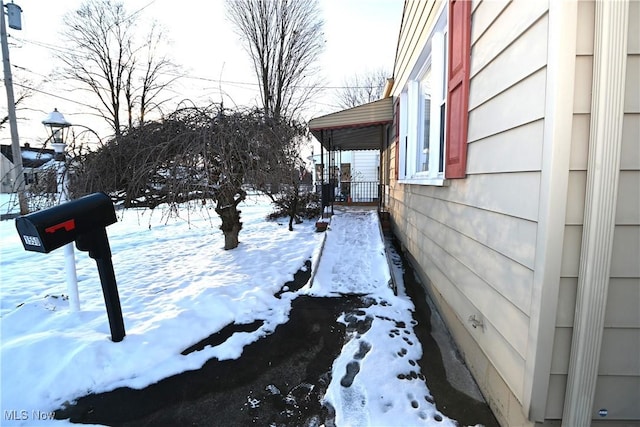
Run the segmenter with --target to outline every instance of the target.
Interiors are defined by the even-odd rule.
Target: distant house
[[[27,142],[21,149],[25,184],[27,188],[32,184],[36,184],[40,181],[42,173],[45,173],[44,165],[54,159],[54,150],[50,149],[36,148],[32,148]],[[11,193],[16,191],[17,172],[14,167],[12,149],[11,145],[3,145],[0,145],[0,174],[2,178],[0,182],[0,193]]]
[[[380,150],[363,150],[361,151],[333,151],[333,158],[321,159],[318,153],[311,158],[314,165],[313,172],[314,184],[318,185],[322,182],[333,182],[339,197],[343,201],[349,199],[355,202],[373,201],[371,199],[377,196],[379,180]],[[324,176],[322,176],[323,166],[326,163],[331,165],[324,168]]]
[[[380,134],[382,182],[386,196],[381,208],[390,216],[394,231],[442,315],[477,382],[502,426],[565,425],[569,426],[640,425],[640,1],[461,1],[405,0],[392,83],[385,93],[387,104],[368,105],[375,111],[375,131]],[[323,147],[331,150],[331,142],[373,129],[338,121],[322,128]]]

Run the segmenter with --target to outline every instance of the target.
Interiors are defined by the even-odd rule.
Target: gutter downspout
[[[379,211],[381,212],[386,211],[387,207],[385,203],[388,189],[386,187],[386,181],[388,178],[389,170],[385,171],[384,164],[384,153],[390,144],[388,137],[388,128],[384,125],[381,130],[382,134],[381,137],[380,152],[379,177],[379,183],[380,187],[379,194]],[[394,76],[386,79],[386,81],[383,93],[382,99],[392,97],[391,93],[394,86],[395,80]],[[392,109],[392,116],[395,120],[393,97],[392,99],[391,107]],[[391,126],[393,126],[394,121],[392,121]],[[391,161],[388,158],[387,162]],[[383,181],[383,176],[384,178],[384,184]]]
[[[595,25],[591,114],[585,209],[574,324],[562,426],[577,426],[590,425],[595,396],[609,284],[618,190],[624,108],[629,16],[629,0],[609,1],[595,1]]]

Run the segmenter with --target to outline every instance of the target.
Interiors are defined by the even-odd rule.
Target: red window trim
[[[398,96],[395,102],[394,107],[394,118],[395,136],[394,141],[395,139],[395,172],[394,174],[396,181],[399,177],[399,160],[400,152],[399,148],[400,126],[400,97]]]
[[[399,139],[400,131],[400,97],[397,97],[397,98],[394,105],[394,121],[395,135],[395,139],[398,140]]]
[[[470,67],[471,1],[465,0],[449,0],[448,59],[447,103],[446,110],[446,139],[445,178],[450,179],[462,178],[466,177],[467,146],[468,128],[468,108]]]

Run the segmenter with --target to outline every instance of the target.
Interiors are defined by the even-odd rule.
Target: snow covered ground
[[[354,318],[341,318],[346,325],[361,325],[350,329],[349,339],[333,365],[332,380],[324,399],[335,408],[337,426],[450,426],[456,423],[438,411],[416,363],[423,351],[413,331],[412,302],[405,296],[400,282],[398,297],[388,287],[390,275],[375,212],[337,213],[327,233],[316,233],[312,222],[306,222],[289,233],[284,220],[279,223],[263,220],[271,208],[264,197],[250,197],[241,207],[243,224],[238,249],[224,252],[218,217],[208,206],[179,211],[177,218],[165,211],[131,210],[117,212],[119,221],[107,228],[127,335],[121,343],[112,343],[102,293],[95,263],[85,252],[76,252],[81,311],[69,310],[64,269],[64,252],[61,248],[47,255],[24,251],[12,220],[0,222],[0,252],[1,392],[0,425],[61,425],[69,422],[49,420],[51,411],[81,396],[122,387],[141,388],[174,374],[200,368],[209,358],[230,359],[241,357],[243,347],[274,330],[277,325],[287,321],[292,299],[301,294],[327,296],[348,293],[367,294],[377,302]],[[222,344],[183,356],[180,352],[230,323],[250,323],[257,319],[265,322],[257,331],[236,333]],[[273,296],[309,258],[317,269],[311,283],[297,292]]]

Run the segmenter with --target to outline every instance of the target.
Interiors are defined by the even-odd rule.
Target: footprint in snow
[[[343,387],[347,388],[352,385],[356,375],[360,372],[360,363],[356,361],[352,361],[347,364],[346,368],[346,372],[342,379],[340,383]]]
[[[356,314],[349,313],[345,316],[345,320],[347,323],[347,333],[356,332],[360,335],[362,335],[368,331],[371,327],[373,322],[373,317],[367,315],[364,319],[358,318]]]
[[[369,351],[371,350],[372,346],[371,344],[365,341],[360,341],[358,350],[354,355],[354,359],[357,360],[362,360]]]

